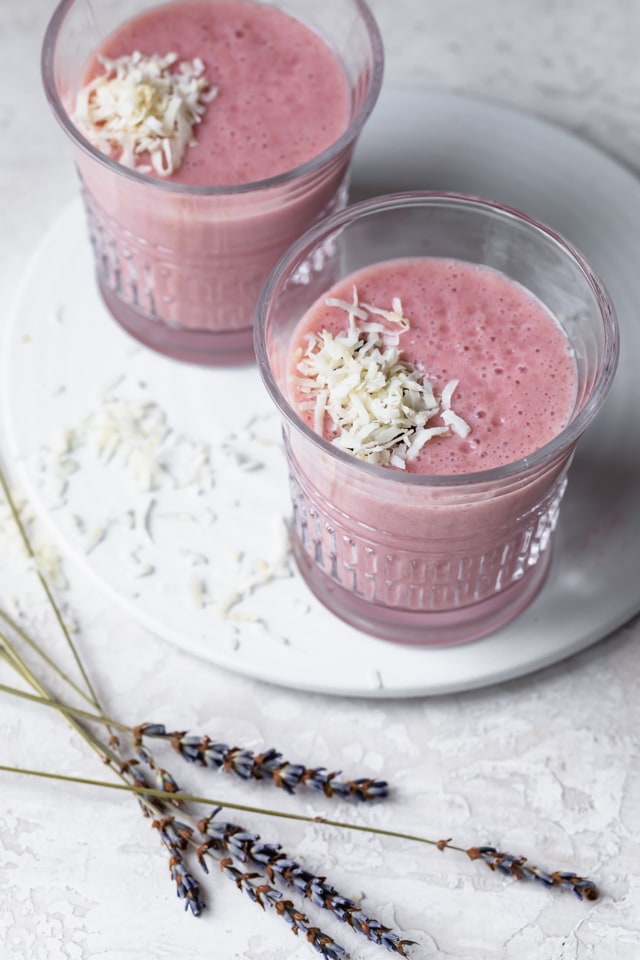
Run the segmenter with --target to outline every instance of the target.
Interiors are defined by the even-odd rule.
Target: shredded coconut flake
[[[233,620],[257,621],[259,618],[252,614],[234,610],[236,607],[250,596],[258,589],[276,579],[287,578],[292,575],[289,533],[286,521],[279,514],[272,517],[273,531],[272,548],[268,559],[259,559],[246,562],[243,553],[237,554],[235,561],[238,569],[230,592],[221,599],[217,609],[223,617]]]
[[[194,127],[199,123],[208,103],[217,95],[217,88],[211,86],[204,75],[204,65],[200,59],[178,62],[177,54],[145,56],[137,52],[115,59],[99,57],[105,71],[80,90],[77,97],[74,121],[91,142],[106,154],[112,154],[125,166],[147,172],[152,169],[161,176],[170,176],[180,165],[187,147],[195,144]]]
[[[354,286],[352,302],[329,297],[324,302],[329,306],[344,310],[348,315],[347,332],[334,336],[327,330],[309,336],[306,349],[297,365],[297,387],[303,398],[298,405],[301,410],[313,411],[314,429],[321,435],[325,433],[325,417],[329,417],[337,435],[331,439],[335,445],[363,460],[404,470],[432,438],[454,434],[466,438],[471,428],[450,406],[458,380],[449,381],[438,398],[430,381],[414,365],[402,358],[399,346],[400,337],[410,326],[398,297],[393,298],[391,311],[359,302],[357,290]],[[430,423],[439,416],[441,423]]]

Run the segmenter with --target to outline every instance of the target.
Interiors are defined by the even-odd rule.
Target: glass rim
[[[321,153],[302,164],[275,176],[243,184],[223,186],[210,186],[182,184],[151,176],[120,164],[94,147],[74,124],[60,97],[55,80],[54,62],[57,39],[68,11],[81,0],[60,0],[47,25],[41,51],[41,76],[45,95],[56,118],[74,145],[96,162],[117,174],[142,185],[150,185],[175,195],[191,195],[218,196],[246,194],[280,187],[311,174],[341,155],[357,138],[376,103],[381,89],[384,70],[384,49],[381,34],[376,20],[365,0],[351,0],[361,15],[371,44],[372,64],[370,84],[365,98],[342,135]]]
[[[357,203],[333,215],[306,231],[285,253],[275,265],[263,287],[258,303],[254,331],[254,345],[259,372],[268,393],[285,420],[315,446],[325,451],[328,456],[347,466],[376,478],[411,486],[430,487],[472,486],[516,478],[546,464],[569,452],[599,411],[613,382],[619,355],[619,330],[614,306],[606,287],[582,254],[561,235],[535,218],[511,206],[469,194],[441,191],[412,191],[382,195]],[[543,235],[576,263],[592,291],[603,323],[605,363],[596,380],[588,398],[579,411],[555,437],[529,455],[500,466],[468,473],[432,475],[409,473],[364,461],[337,447],[319,435],[301,419],[280,389],[271,371],[265,333],[270,304],[293,267],[305,253],[321,239],[335,233],[355,219],[361,219],[376,213],[402,207],[439,205],[461,207],[467,205],[527,225]]]

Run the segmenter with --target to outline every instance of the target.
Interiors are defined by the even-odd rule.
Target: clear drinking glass
[[[231,364],[253,360],[253,323],[258,295],[269,272],[285,249],[308,227],[346,204],[349,167],[355,142],[376,101],[381,84],[383,68],[382,42],[375,21],[363,0],[279,0],[271,3],[315,30],[340,57],[351,88],[351,119],[347,130],[332,146],[310,161],[280,176],[239,186],[187,186],[156,179],[117,164],[92,146],[69,119],[88,59],[100,42],[126,20],[157,4],[158,0],[62,0],[49,23],[43,45],[42,68],[44,89],[55,114],[70,140],[82,187],[98,283],[103,300],[116,321],[135,338],[159,352],[178,359],[205,364]]]
[[[575,443],[601,407],[614,376],[619,351],[615,313],[605,288],[579,253],[561,237],[523,213],[492,202],[461,195],[418,193],[378,198],[349,208],[309,231],[283,257],[270,276],[260,300],[255,334],[258,365],[268,391],[281,413],[289,466],[293,513],[291,528],[293,549],[302,576],[321,601],[341,618],[373,635],[400,642],[439,645],[471,640],[499,628],[524,609],[541,587],[548,568],[551,541]],[[538,298],[561,324],[573,346],[577,368],[577,400],[569,423],[553,440],[525,458],[497,468],[470,474],[434,477],[405,473],[365,462],[341,450],[307,427],[292,408],[287,390],[288,360],[294,328],[316,299],[339,280],[364,267],[387,260],[420,256],[449,258],[488,266],[517,282]],[[324,269],[310,269],[319,256]]]

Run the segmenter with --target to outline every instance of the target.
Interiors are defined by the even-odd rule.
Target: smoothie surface
[[[319,35],[296,19],[271,6],[247,0],[183,0],[154,7],[124,23],[98,46],[82,81],[87,83],[105,71],[97,56],[115,59],[138,52],[146,56],[176,53],[179,61],[203,60],[207,81],[218,91],[194,130],[197,145],[188,148],[180,167],[166,179],[188,185],[207,186],[231,186],[258,181],[287,172],[319,155],[343,134],[350,120],[350,88],[340,60]]]
[[[564,331],[545,307],[521,286],[492,269],[454,260],[431,258],[412,258],[375,264],[345,278],[318,300],[301,320],[292,340],[289,383],[291,403],[312,430],[318,426],[297,365],[309,347],[311,336],[327,331],[334,336],[347,333],[349,318],[347,310],[324,302],[328,297],[352,303],[355,289],[359,301],[388,311],[399,302],[409,327],[396,335],[401,359],[414,366],[432,385],[437,397],[453,381],[457,381],[451,405],[471,430],[466,437],[452,432],[431,438],[405,467],[407,472],[429,475],[463,474],[494,468],[529,455],[558,435],[570,419],[576,400],[577,373],[572,347]],[[336,427],[328,413],[323,418],[323,435],[330,441],[336,437]],[[426,426],[442,426],[442,420],[436,415]]]

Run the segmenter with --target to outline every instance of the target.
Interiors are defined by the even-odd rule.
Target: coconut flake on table
[[[170,176],[179,168],[187,147],[195,145],[194,127],[200,122],[207,106],[217,95],[217,88],[210,85],[204,74],[204,65],[199,58],[189,61],[179,61],[176,53],[146,56],[137,51],[132,54],[113,59],[102,56],[98,58],[105,71],[82,88],[77,95],[73,120],[89,140],[105,154],[112,155],[123,165],[144,172],[154,171],[162,177]]]
[[[272,540],[271,549],[267,558],[261,558],[245,562],[244,554],[240,553],[235,557],[236,569],[233,581],[228,592],[221,597],[218,606],[218,612],[224,617],[231,620],[254,621],[261,619],[253,614],[235,611],[235,608],[249,597],[258,589],[277,579],[292,577],[291,550],[288,527],[285,519],[278,513],[271,518],[272,530]]]
[[[98,461],[104,466],[118,460],[126,466],[138,489],[147,493],[166,488],[177,490],[192,488],[209,491],[215,484],[210,445],[193,439],[173,429],[166,412],[159,404],[151,401],[109,396],[98,408],[93,410],[75,427],[58,436],[56,449],[65,452],[52,452],[53,461],[48,467],[56,466],[56,475],[64,468],[68,474],[75,461],[69,459],[71,452],[78,457],[83,447]],[[154,498],[150,497],[142,508],[145,512],[140,518],[140,525],[152,540],[155,507]]]
[[[401,356],[400,337],[411,326],[404,314],[400,298],[393,297],[391,311],[361,302],[354,286],[352,302],[337,298],[325,298],[326,306],[344,310],[348,316],[347,331],[334,336],[326,329],[307,337],[307,347],[297,365],[296,385],[302,397],[298,409],[313,413],[313,425],[317,433],[324,435],[327,416],[337,434],[330,440],[334,445],[368,462],[406,469],[406,463],[414,460],[426,444],[435,437],[457,435],[465,438],[471,429],[468,423],[454,411],[451,404],[458,380],[448,381],[438,398],[431,382],[419,369]],[[441,423],[432,423],[438,417]]]

